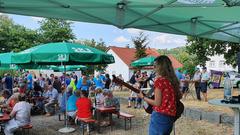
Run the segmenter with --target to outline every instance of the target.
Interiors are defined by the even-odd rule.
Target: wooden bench
[[[26,130],[28,135],[29,135],[29,130],[33,128],[33,125],[31,124],[26,125],[19,128],[22,130],[22,134],[25,135],[27,134],[25,132]]]
[[[130,130],[132,126],[132,122],[131,119],[136,116],[123,112],[115,112],[117,113],[113,113],[115,114],[119,117],[117,118],[123,118],[125,122],[124,124],[125,128],[126,131],[127,129],[127,121],[129,121],[130,125]]]
[[[83,126],[82,135],[84,135],[84,128],[86,124],[86,126],[88,126],[88,128],[89,128],[90,124],[94,124],[96,121],[95,119],[77,119],[76,123],[77,122],[77,124],[80,124],[81,126]],[[87,129],[88,134],[90,134],[90,132],[89,129]],[[79,122],[80,122],[80,123]],[[81,124],[82,124],[82,125]]]

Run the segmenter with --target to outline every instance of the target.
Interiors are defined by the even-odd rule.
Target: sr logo
[[[67,55],[65,54],[58,54],[58,60],[61,61],[67,60]]]

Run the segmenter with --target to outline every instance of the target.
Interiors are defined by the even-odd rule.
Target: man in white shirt
[[[28,102],[24,101],[26,100],[25,95],[20,94],[18,97],[19,102],[15,104],[11,113],[10,112],[10,116],[11,120],[6,123],[4,131],[5,135],[13,135],[15,130],[16,130],[20,127],[30,124],[30,120],[31,114],[30,116],[31,108],[32,107]]]
[[[197,98],[200,102],[201,99],[200,93],[201,89],[200,85],[201,79],[201,73],[199,68],[195,68],[195,73],[193,79],[195,87]]]
[[[52,85],[49,85],[48,88],[49,94],[47,99],[47,103],[43,106],[45,106],[46,116],[50,116],[54,113],[55,109],[55,104],[59,103],[58,102],[58,92],[55,88],[54,89]]]

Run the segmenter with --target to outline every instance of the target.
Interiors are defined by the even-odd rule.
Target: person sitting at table
[[[89,93],[89,89],[91,85],[91,81],[89,80],[88,80],[87,76],[83,75],[85,76],[82,76],[82,79],[79,79],[77,85],[77,89],[80,90],[84,90],[88,92],[86,93]]]
[[[77,107],[76,104],[77,101],[80,96],[81,92],[80,90],[77,90],[73,93],[75,94],[73,94],[68,98],[67,103],[67,115],[70,116],[70,117],[73,121],[75,119]]]
[[[119,99],[114,96],[113,97],[112,91],[111,91],[107,89],[105,89],[104,92],[104,97],[105,95],[104,102],[104,107],[115,107],[116,108],[116,112],[119,112],[120,110],[120,104]]]
[[[63,91],[63,93],[60,104],[60,111],[65,114],[66,108],[66,102],[68,99],[73,93],[73,87],[69,85],[66,90]]]
[[[41,94],[43,90],[42,91],[42,87],[37,83],[39,82],[34,82],[34,86],[33,91],[31,95],[33,96],[31,97],[39,97]]]
[[[102,88],[101,87],[97,87],[95,91],[96,93],[96,104],[99,105],[103,105],[104,101],[104,96],[102,90]]]
[[[20,82],[22,83],[19,83],[19,93],[24,94],[26,91],[26,84],[24,82]]]
[[[76,115],[76,119],[91,119],[92,117],[92,104],[91,100],[87,97],[87,92],[85,91],[81,91],[80,97],[77,101],[76,104],[77,110]]]
[[[49,94],[49,98],[48,96],[46,101],[48,102],[44,105],[45,108],[46,116],[50,116],[53,115],[53,114],[55,110],[55,104],[59,103],[58,102],[58,91],[55,89],[54,89],[52,85],[49,85],[48,88]]]
[[[18,92],[18,88],[13,88],[13,93],[9,99],[6,103],[6,110],[10,112],[14,106],[18,101],[18,96],[21,94]]]
[[[13,91],[14,92],[13,95],[12,94],[4,104],[0,105],[1,108],[4,108],[5,111],[9,113],[10,113],[15,104],[18,102],[18,95],[19,97],[18,89],[16,88],[14,88]]]
[[[11,120],[6,123],[5,122],[5,127],[4,131],[5,135],[13,135],[16,130],[20,127],[30,124],[30,118],[31,106],[27,101],[26,103],[26,98],[24,94],[20,94],[18,98],[19,102],[15,104],[15,105],[9,116],[10,116]]]
[[[7,103],[7,101],[8,103],[11,96],[10,92],[8,90],[4,90],[2,93],[2,96],[3,98],[0,104],[1,104],[1,106],[8,104]]]

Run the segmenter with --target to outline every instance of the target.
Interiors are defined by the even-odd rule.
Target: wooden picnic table
[[[9,114],[5,113],[2,114],[4,115],[0,117],[0,123],[5,122],[10,120],[10,118]]]
[[[112,113],[115,113],[116,111],[116,107],[105,107],[102,105],[98,105],[94,107],[95,109],[98,123],[97,126],[99,134],[100,132],[100,127],[101,117],[101,113],[107,113],[108,114],[111,128],[112,131]]]

